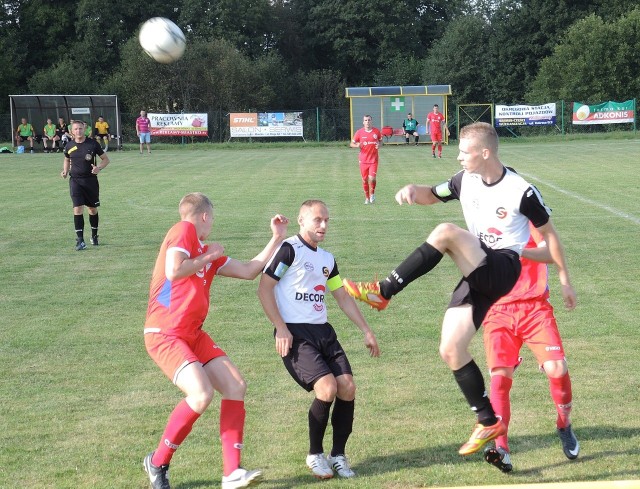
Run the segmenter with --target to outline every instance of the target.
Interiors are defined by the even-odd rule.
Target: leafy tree
[[[563,99],[588,102],[588,101],[625,100],[640,95],[640,64],[636,55],[640,50],[640,7],[613,22],[607,23],[598,15],[591,15],[575,23],[569,30],[566,36],[550,56],[543,60],[538,74],[529,93],[531,99],[537,101],[553,99]]]
[[[423,79],[425,84],[448,84],[452,86],[452,92],[456,100],[466,103],[482,103],[488,101],[486,87],[489,83],[492,75],[488,68],[486,47],[489,41],[490,33],[489,26],[486,20],[480,15],[471,15],[458,18],[451,22],[444,36],[435,43],[424,63]]]

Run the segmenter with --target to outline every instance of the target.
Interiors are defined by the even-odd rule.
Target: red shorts
[[[225,352],[217,346],[207,333],[200,329],[188,336],[172,336],[154,332],[145,331],[144,338],[147,351],[150,356],[168,378],[175,384],[178,375],[182,369],[191,363],[198,362],[205,364],[217,357],[226,356]]]
[[[430,133],[431,139],[431,141],[435,143],[437,142],[441,142],[443,141],[442,132],[440,131],[436,132],[432,132]]]
[[[360,169],[361,175],[363,180],[367,180],[368,178],[375,179],[376,177],[378,167],[378,163],[369,163],[371,164],[360,163]]]
[[[556,321],[551,304],[546,300],[535,299],[513,303],[493,305],[487,314],[483,322],[483,335],[488,367],[492,369],[499,367],[515,367],[518,362],[519,353],[522,345],[526,344],[536,358],[539,365],[550,360],[563,360],[565,355]]]

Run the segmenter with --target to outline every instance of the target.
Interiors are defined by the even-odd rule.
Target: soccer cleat
[[[484,458],[486,462],[496,467],[500,470],[505,473],[511,472],[513,468],[511,462],[510,458],[510,454],[502,447],[489,447],[484,450]]]
[[[573,460],[577,458],[579,454],[580,448],[579,443],[574,433],[571,424],[564,428],[558,428],[557,431],[559,437],[562,443],[563,451],[565,455],[568,459]]]
[[[221,485],[222,489],[233,489],[250,487],[259,484],[263,479],[263,473],[259,470],[254,470],[248,471],[240,466],[227,476],[223,476]]]
[[[333,471],[329,465],[328,462],[323,453],[317,454],[311,454],[307,455],[306,460],[306,464],[312,472],[315,477],[319,479],[328,479],[332,478],[334,474]]]
[[[375,194],[371,194],[370,196],[370,200],[369,198],[371,204],[373,204],[375,201]]]
[[[435,153],[432,153],[432,157],[435,158],[436,158],[436,157]]]
[[[351,468],[347,459],[345,455],[341,454],[334,457],[330,455],[327,458],[329,464],[338,475],[343,478],[352,478],[356,476],[355,472]]]
[[[155,452],[151,452],[144,458],[143,465],[145,471],[148,475],[151,486],[152,489],[170,489],[169,478],[169,464],[163,465],[159,467],[155,466],[152,462],[152,457]]]
[[[389,299],[386,299],[381,295],[380,290],[379,282],[354,282],[348,279],[343,279],[343,285],[349,294],[356,299],[368,304],[373,308],[380,311],[388,307]]]
[[[366,205],[370,204],[370,202],[369,198],[366,198],[364,202],[365,206]]]
[[[506,434],[506,428],[499,416],[497,421],[494,425],[487,426],[477,423],[468,441],[464,444],[463,444],[459,450],[459,454],[464,456],[478,452],[488,442],[502,435]]]
[[[90,242],[93,246],[97,246],[99,245],[98,236],[99,235],[95,235],[90,238]]]
[[[77,238],[76,243],[75,250],[78,251],[85,250],[87,246],[83,239]]]
[[[441,153],[440,155],[439,153],[438,158],[440,158],[441,160],[442,156]]]

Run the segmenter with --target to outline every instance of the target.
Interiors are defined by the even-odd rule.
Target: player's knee
[[[338,384],[337,389],[337,396],[344,400],[348,400],[349,401],[354,399],[356,394],[356,387],[355,383],[351,377],[350,379],[346,379]]]
[[[201,413],[205,411],[212,401],[214,396],[214,390],[212,386],[208,385],[209,386],[204,386],[196,392],[189,394],[189,404],[194,411]]]
[[[543,363],[543,368],[546,375],[551,378],[559,378],[564,376],[568,372],[568,368],[567,364],[565,360],[551,360]]]

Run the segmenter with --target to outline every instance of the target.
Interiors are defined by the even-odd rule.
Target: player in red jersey
[[[379,158],[378,150],[382,142],[382,136],[380,131],[376,128],[372,126],[372,117],[366,114],[363,118],[363,128],[358,129],[354,135],[349,147],[360,149],[359,156],[359,162],[363,188],[365,196],[365,204],[374,203],[375,199],[376,178]]]
[[[563,346],[552,306],[549,302],[548,276],[547,263],[553,262],[543,237],[535,227],[530,224],[531,237],[523,251],[521,260],[522,270],[519,278],[512,290],[493,305],[484,319],[484,340],[488,366],[491,374],[490,401],[497,415],[501,416],[504,424],[508,428],[511,415],[510,396],[514,371],[520,361],[519,354],[521,348],[525,343],[535,356],[541,368],[549,379],[550,393],[556,407],[557,414],[556,427],[566,456],[570,459],[576,459],[579,453],[579,443],[572,429],[570,414],[572,406],[572,388]],[[512,471],[507,433],[495,438],[495,447],[485,449],[485,460],[505,472]],[[570,285],[562,285],[572,290],[564,293],[575,295]],[[568,303],[568,309],[575,308],[575,303]]]
[[[250,261],[241,262],[224,255],[224,247],[218,243],[207,245],[202,242],[211,232],[213,221],[213,206],[208,197],[200,193],[191,193],[182,198],[179,205],[180,221],[171,228],[164,239],[152,275],[147,316],[144,328],[145,347],[152,359],[186,396],[176,407],[171,414],[157,448],[145,457],[144,466],[154,489],[169,489],[168,474],[169,464],[174,453],[190,432],[195,422],[211,403],[215,390],[221,393],[220,427],[223,461],[222,488],[234,488],[247,487],[260,481],[263,474],[258,470],[248,471],[240,467],[240,452],[242,448],[245,416],[244,400],[246,384],[241,374],[225,353],[201,328],[209,310],[209,291],[215,275],[252,280],[258,275],[270,257],[286,236],[288,219],[278,214],[271,219],[272,238],[262,251]]]
[[[442,144],[443,140],[442,127],[445,122],[445,118],[443,114],[439,112],[439,106],[435,104],[432,111],[426,117],[427,134],[430,134],[432,142],[432,154],[433,158],[436,158],[436,146],[438,150],[438,157],[442,158]],[[445,129],[448,137],[449,135],[449,130],[445,126]]]

